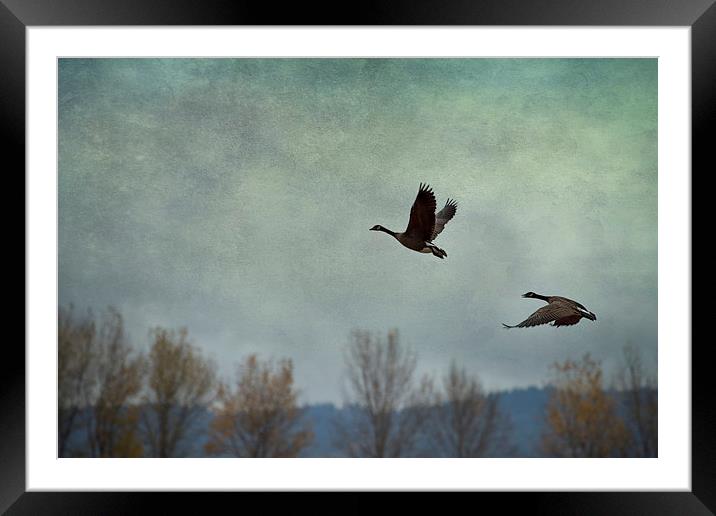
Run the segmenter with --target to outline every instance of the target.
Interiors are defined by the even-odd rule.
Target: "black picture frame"
[[[716,0],[532,0],[467,0],[436,2],[420,0],[367,1],[347,6],[337,2],[292,3],[279,6],[271,3],[219,0],[196,2],[185,0],[0,0],[0,115],[5,163],[5,178],[25,177],[25,28],[29,26],[136,25],[418,25],[691,26],[692,118],[692,170],[704,175],[713,170],[707,128],[716,121]],[[704,339],[692,348],[692,490],[688,492],[569,492],[473,493],[477,496],[491,498],[501,504],[501,512],[523,507],[532,512],[555,514],[713,514],[716,509],[716,412],[709,396],[714,383],[705,351],[710,342]],[[0,365],[0,509],[15,514],[81,513],[122,514],[139,510],[152,498],[160,497],[165,505],[167,494],[135,493],[25,492],[25,351],[18,343],[7,341]],[[175,492],[172,498],[186,510],[207,502]],[[672,343],[668,345],[687,345],[691,343]],[[27,258],[23,247],[23,264]],[[24,199],[25,183],[21,187]]]

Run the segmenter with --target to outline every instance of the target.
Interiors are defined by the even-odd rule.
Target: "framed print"
[[[683,4],[607,3],[598,12],[585,3],[544,2],[542,7],[487,3],[429,8],[426,3],[370,7],[348,19],[316,6],[275,14],[244,4],[119,6],[111,2],[33,4],[5,1],[1,7],[5,81],[2,99],[10,149],[26,172],[26,347],[4,363],[8,380],[3,392],[2,507],[13,513],[87,509],[122,512],[138,493],[111,495],[110,491],[529,491],[520,499],[543,512],[704,513],[713,510],[713,416],[701,351],[691,345],[691,170],[706,167],[706,125],[712,121],[715,7],[708,1]]]

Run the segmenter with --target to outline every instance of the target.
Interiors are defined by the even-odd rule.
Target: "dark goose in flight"
[[[537,294],[533,292],[529,292],[521,296],[527,298],[533,298],[545,300],[549,304],[544,306],[536,311],[525,320],[514,326],[510,326],[503,323],[504,328],[527,327],[536,326],[553,322],[552,326],[567,326],[577,324],[581,318],[585,318],[595,321],[597,316],[585,308],[582,304],[570,299],[558,296],[545,296]]]
[[[423,253],[430,253],[442,259],[446,257],[447,253],[433,244],[433,240],[440,234],[447,222],[451,220],[456,213],[457,203],[449,198],[442,210],[436,214],[436,202],[434,194],[430,186],[421,182],[417,196],[411,209],[409,222],[405,231],[401,233],[394,232],[380,225],[376,225],[370,230],[384,232],[394,237],[405,247]]]

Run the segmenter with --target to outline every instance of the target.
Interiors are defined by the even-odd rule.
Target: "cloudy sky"
[[[133,344],[144,350],[150,326],[187,327],[194,343],[217,361],[226,376],[246,353],[293,358],[304,401],[339,401],[344,351],[352,328],[384,332],[397,327],[402,342],[418,351],[420,372],[441,373],[453,358],[480,377],[489,390],[544,383],[550,362],[592,353],[612,373],[627,342],[639,346],[648,365],[656,371],[657,319],[657,61],[653,59],[61,59],[59,71],[59,303],[98,309],[112,304],[123,312]],[[458,213],[435,242],[449,253],[446,260],[410,251],[385,234],[367,231],[376,223],[402,232],[420,181],[433,186],[439,207],[451,196],[459,201]],[[543,303],[519,297],[529,291],[578,299],[599,317],[568,328],[502,329],[501,322],[517,324]]]

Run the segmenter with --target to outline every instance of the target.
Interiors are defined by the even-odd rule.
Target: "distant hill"
[[[515,447],[515,457],[535,457],[540,456],[538,448],[544,426],[543,417],[545,407],[549,397],[549,390],[535,387],[500,392],[500,408],[509,418],[512,424],[512,442]]]
[[[301,457],[341,457],[346,456],[334,445],[335,433],[334,422],[339,420],[345,417],[348,409],[339,408],[331,403],[306,406],[305,418],[311,422],[314,435],[314,439],[311,445],[301,453]]]
[[[543,426],[542,416],[549,394],[548,390],[535,387],[499,392],[499,408],[510,420],[512,429],[511,443],[514,447],[513,456],[524,457],[539,456],[538,446]],[[306,457],[340,457],[345,455],[333,443],[335,432],[333,423],[345,417],[349,409],[337,407],[331,403],[326,404],[306,405],[306,417],[313,424],[314,440],[309,448],[304,449],[301,456]]]

